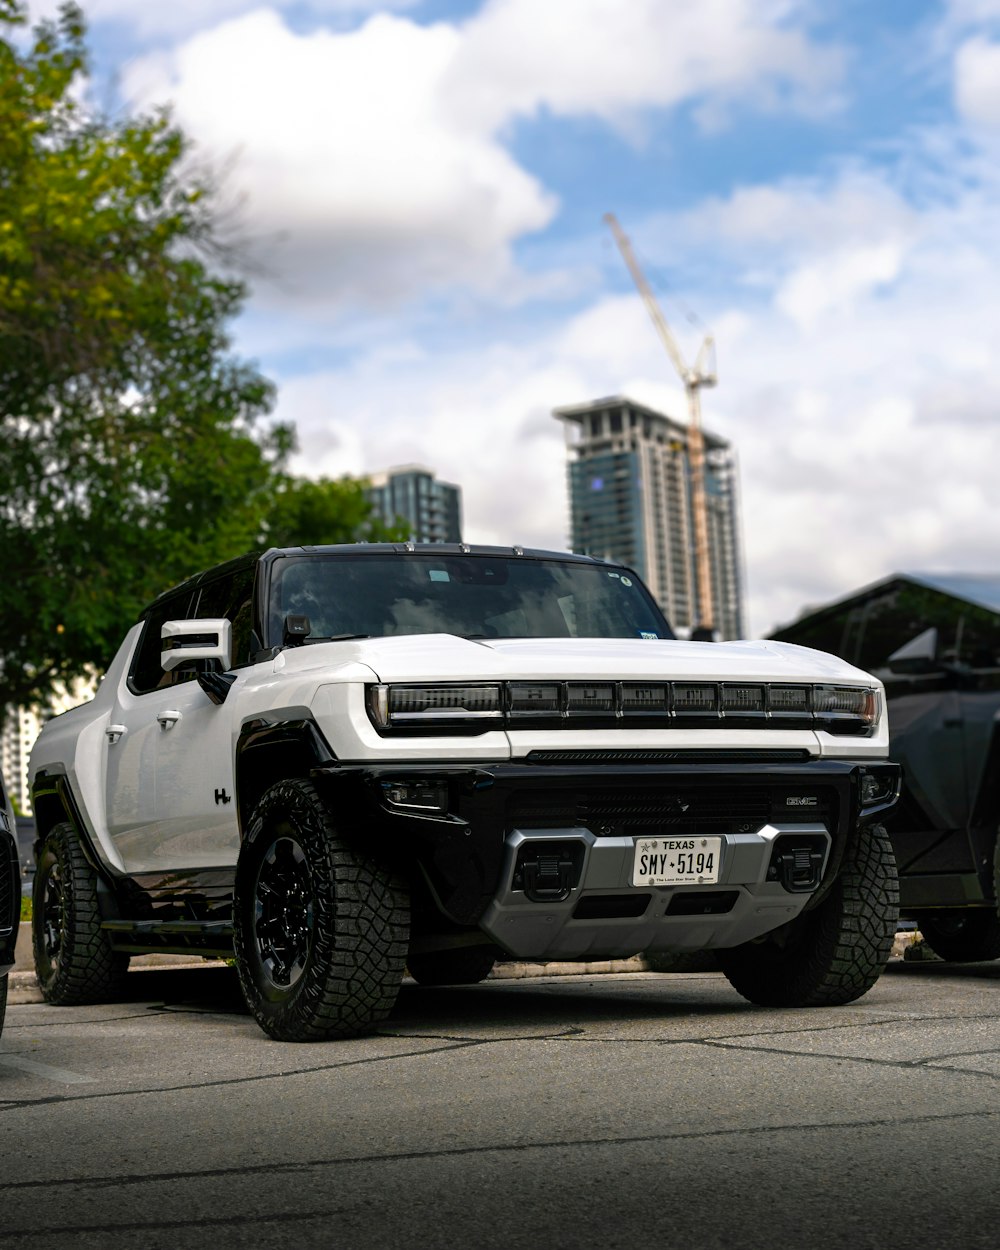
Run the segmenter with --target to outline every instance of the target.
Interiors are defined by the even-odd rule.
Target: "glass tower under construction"
[[[677,630],[684,634],[703,621],[698,598],[688,425],[622,396],[557,408],[552,414],[564,424],[567,445],[572,550],[625,562],[639,572]],[[722,639],[744,637],[743,601],[736,458],[729,443],[704,430],[707,519],[716,636]]]

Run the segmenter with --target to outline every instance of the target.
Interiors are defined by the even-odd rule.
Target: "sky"
[[[298,427],[297,472],[339,477],[417,462],[462,488],[465,541],[564,549],[569,541],[565,440],[552,408],[623,394],[685,420],[685,396],[602,215],[618,216],[688,362],[709,330],[716,340],[719,386],[703,392],[703,425],[738,450],[749,633],[760,637],[815,607],[898,571],[997,572],[1000,564],[1000,0],[271,0],[89,0],[92,99],[119,114],[167,103],[211,171],[243,244],[251,292],[232,342],[278,385],[276,415]],[[32,16],[54,13],[56,0],[33,0]]]

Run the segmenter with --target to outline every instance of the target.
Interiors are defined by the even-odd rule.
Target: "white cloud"
[[[814,254],[818,243],[837,248],[904,239],[915,229],[915,211],[901,193],[876,171],[850,167],[832,176],[828,173],[812,180],[788,178],[778,183],[736,187],[728,197],[707,200],[680,217],[654,219],[650,226],[665,232],[680,227],[686,237],[703,246],[718,241],[728,248],[745,249],[767,257],[769,264],[778,256],[786,265],[804,254]]]
[[[975,36],[961,45],[955,56],[955,98],[957,109],[962,117],[973,124],[991,129],[1000,128],[1000,44]]]
[[[470,131],[441,109],[437,87],[461,47],[458,33],[443,23],[425,28],[382,14],[349,34],[295,35],[275,13],[264,10],[197,35],[168,55],[142,60],[126,72],[125,89],[140,100],[174,99],[178,120],[207,153],[234,155],[229,184],[245,197],[245,215],[264,271],[280,276],[284,298],[337,306],[357,302],[379,305],[451,284],[496,288],[508,276],[510,240],[547,224],[555,209],[554,199],[489,136]]]
[[[813,324],[830,312],[849,312],[859,296],[873,293],[899,276],[902,257],[899,249],[888,244],[842,250],[825,255],[814,263],[799,268],[776,292],[777,307],[797,322]]]
[[[516,115],[532,115],[545,108],[558,116],[595,116],[618,125],[631,125],[642,111],[712,98],[717,104],[739,98],[767,107],[780,97],[797,107],[824,107],[844,68],[839,50],[814,44],[800,31],[782,22],[789,6],[755,0],[641,0],[517,0],[492,0],[464,28],[464,51],[451,67],[446,85],[447,93],[471,124],[496,130]]]
[[[948,20],[955,25],[977,25],[1000,19],[1000,0],[945,0],[944,6]]]
[[[293,33],[275,6],[236,16],[125,67],[123,89],[136,102],[172,101],[179,121],[204,153],[227,169],[227,184],[240,195],[256,261],[281,282],[267,294],[276,305],[313,301],[317,308],[345,308],[357,302],[383,307],[427,292],[470,288],[504,300],[538,293],[546,279],[526,280],[510,262],[513,242],[550,224],[557,209],[555,198],[507,152],[502,136],[512,119],[547,109],[561,116],[590,115],[619,126],[634,126],[646,111],[670,108],[684,100],[728,102],[739,97],[765,107],[780,95],[788,105],[825,99],[839,72],[840,54],[814,44],[784,20],[787,4],[713,0],[694,6],[683,0],[493,0],[460,26],[441,22],[427,26],[381,12],[353,30]],[[216,0],[207,17],[245,8],[235,0]],[[104,15],[132,10],[126,0],[101,0]]]

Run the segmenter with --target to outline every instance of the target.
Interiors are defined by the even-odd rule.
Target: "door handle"
[[[109,745],[115,745],[127,732],[127,726],[115,724],[106,727],[105,732]]]
[[[182,713],[177,710],[166,709],[158,713],[156,718],[162,729],[167,730],[173,727],[175,723],[181,719]]]

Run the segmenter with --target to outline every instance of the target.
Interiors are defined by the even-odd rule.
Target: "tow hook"
[[[572,886],[574,874],[574,863],[572,859],[555,854],[540,855],[535,859],[524,862],[523,867],[524,891],[529,900],[539,902],[561,901],[568,897]]]
[[[786,842],[776,846],[769,865],[767,876],[768,881],[778,881],[786,891],[793,893],[813,892],[820,884],[825,852],[825,846],[818,841],[807,843],[797,842],[791,845]]]

